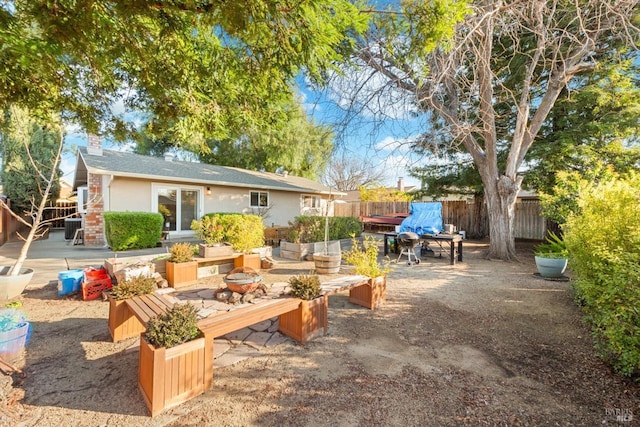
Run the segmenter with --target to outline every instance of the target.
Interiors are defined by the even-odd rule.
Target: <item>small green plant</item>
[[[292,296],[305,300],[311,300],[320,296],[321,294],[320,280],[318,275],[313,274],[309,274],[307,275],[300,275],[291,277],[288,282],[290,286]]]
[[[569,254],[565,243],[563,239],[559,236],[553,232],[549,232],[549,234],[546,238],[545,243],[539,244],[534,248],[534,252],[536,256],[548,258],[567,258]]]
[[[145,334],[145,340],[156,348],[170,348],[189,341],[198,337],[200,332],[197,326],[197,310],[190,304],[186,303],[184,304],[176,304],[164,314],[155,317],[149,320]]]
[[[194,251],[197,251],[197,247],[186,242],[179,242],[171,246],[170,251],[170,256],[168,261],[176,263],[183,263],[192,261],[194,255]]]
[[[193,220],[191,224],[191,229],[195,232],[199,239],[203,240],[205,245],[210,246],[222,243],[225,237],[225,230],[218,220],[218,217],[214,215],[205,215],[199,220]]]
[[[390,270],[389,266],[390,262],[388,257],[385,257],[382,262],[378,261],[379,248],[377,242],[373,236],[369,236],[365,238],[361,246],[358,239],[353,236],[352,241],[352,249],[343,253],[343,258],[347,264],[354,266],[354,272],[359,275],[363,275],[372,278],[386,275]]]
[[[119,301],[138,296],[152,293],[156,287],[156,283],[154,278],[147,276],[139,276],[119,283],[111,289],[111,295],[114,299]]]

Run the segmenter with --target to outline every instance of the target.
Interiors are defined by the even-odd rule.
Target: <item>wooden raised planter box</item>
[[[166,278],[170,286],[174,288],[178,288],[190,286],[196,282],[198,278],[198,263],[194,261],[183,263],[176,263],[168,261],[166,263]]]
[[[130,309],[125,300],[117,301],[109,295],[109,314],[108,323],[109,331],[114,342],[116,342],[133,337],[138,336],[145,331],[145,327]]]
[[[300,342],[305,342],[325,333],[328,327],[328,323],[327,319],[328,315],[328,299],[323,296],[310,301],[301,300],[299,307],[295,310],[279,315],[279,331],[288,336]]]
[[[180,404],[204,392],[211,385],[213,377],[213,339],[199,338],[171,348],[156,348],[149,344],[141,334],[140,341],[138,384],[152,417],[167,409]]]
[[[254,270],[259,271],[261,268],[261,255],[258,253],[245,254],[243,253],[234,259],[234,268],[243,267],[248,267]]]
[[[366,307],[370,309],[374,309],[386,301],[386,276],[382,276],[369,279],[368,283],[350,289],[349,294],[349,302]]]

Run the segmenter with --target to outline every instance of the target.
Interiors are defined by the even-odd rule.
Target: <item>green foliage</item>
[[[321,295],[320,279],[318,275],[312,274],[304,275],[292,276],[289,280],[289,284],[291,289],[290,294],[295,297],[305,300],[311,300],[317,298]]]
[[[191,304],[186,303],[182,304],[176,304],[164,314],[155,317],[149,320],[147,324],[147,329],[144,335],[147,342],[157,348],[170,348],[197,338],[200,334],[197,324],[197,310]]]
[[[224,228],[224,241],[232,245],[234,249],[239,252],[249,253],[253,249],[264,246],[264,226],[261,217],[256,215],[251,215],[231,213],[211,213],[206,215],[212,217]]]
[[[191,229],[195,232],[199,239],[203,240],[205,244],[210,246],[224,241],[225,233],[225,229],[218,221],[218,217],[214,215],[205,215],[199,220],[193,220],[191,224]]]
[[[10,198],[12,210],[19,215],[30,212],[37,207],[41,200],[46,184],[45,177],[51,176],[52,160],[55,156],[62,141],[62,135],[59,120],[53,117],[48,117],[46,121],[42,119],[37,119],[27,110],[13,105],[6,113],[3,131],[0,135],[0,153],[2,160],[2,170],[0,176],[3,186],[3,191]],[[55,202],[59,195],[59,181],[55,179],[48,198],[49,203]],[[56,176],[61,177],[59,169]]]
[[[538,245],[534,248],[534,252],[536,256],[551,258],[567,258],[569,255],[566,244],[562,238],[553,232],[549,232],[549,234],[546,238],[544,243]]]
[[[131,130],[111,108],[114,98],[122,99],[127,109],[148,111],[154,120],[146,129],[157,135],[170,134],[175,144],[206,147],[204,137],[224,138],[231,134],[238,135],[242,129],[267,128],[275,121],[287,121],[279,106],[282,98],[292,98],[292,83],[302,69],[319,79],[338,61],[351,52],[354,37],[366,29],[368,15],[358,13],[356,6],[345,0],[304,1],[260,0],[248,2],[87,2],[11,1],[0,7],[0,39],[3,43],[0,77],[0,109],[14,102],[43,110],[63,111],[91,131],[97,131],[100,123],[121,140]],[[122,98],[122,92],[132,95]]]
[[[377,185],[379,186],[372,186],[366,187],[362,186],[359,188],[360,196],[360,200],[363,202],[385,202],[406,201],[410,201],[414,198],[411,194],[395,189],[390,189],[386,187]]]
[[[104,213],[105,234],[107,242],[110,248],[115,251],[150,248],[156,247],[161,237],[164,220],[161,214],[157,213],[141,212],[116,212],[110,211]]]
[[[584,172],[573,171],[575,172],[559,171],[556,176],[556,183],[549,193],[541,192],[540,197],[541,213],[549,219],[561,225],[565,223],[569,215],[579,213],[578,198],[580,188],[590,183],[605,182],[615,179],[618,175],[613,171],[612,167],[599,164]]]
[[[180,242],[173,244],[170,248],[170,256],[168,261],[176,263],[183,263],[192,261],[195,251],[197,251],[197,246],[190,244],[186,242]]]
[[[156,283],[154,277],[144,276],[137,276],[119,283],[111,289],[110,294],[115,300],[123,300],[137,296],[150,294],[156,289]]]
[[[343,252],[342,256],[345,262],[353,266],[355,274],[366,276],[373,278],[385,275],[390,271],[389,266],[390,262],[388,257],[385,257],[382,263],[378,261],[379,248],[376,239],[372,236],[367,236],[364,240],[361,245],[358,239],[352,238],[352,246],[351,250]]]
[[[640,176],[634,174],[627,180],[613,180],[596,184],[586,183],[580,187],[578,202],[579,210],[569,216],[565,228],[564,239],[570,254],[571,267],[578,280],[574,283],[576,301],[583,307],[587,320],[591,325],[597,348],[602,357],[610,362],[619,374],[628,376],[640,373]]]
[[[284,168],[292,175],[315,179],[322,170],[330,157],[333,147],[333,133],[330,127],[315,124],[298,102],[287,100],[283,102],[282,109],[287,118],[281,123],[274,123],[266,129],[261,128],[243,129],[241,134],[224,139],[206,141],[207,151],[199,155],[200,161],[216,165],[237,167],[253,170],[262,170],[270,172],[274,172],[280,168]]]
[[[296,216],[293,223],[288,223],[291,229],[288,240],[297,243],[311,243],[324,241],[325,235],[325,217],[319,216]],[[328,240],[336,240],[348,238],[352,236],[360,236],[362,229],[362,224],[356,217],[328,217],[329,225]]]

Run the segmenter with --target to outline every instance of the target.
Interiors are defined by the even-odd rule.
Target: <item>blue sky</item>
[[[407,142],[416,137],[427,128],[424,121],[424,116],[416,115],[411,105],[402,94],[387,91],[386,97],[369,99],[366,90],[369,85],[372,92],[385,82],[369,78],[366,73],[349,70],[348,77],[336,79],[328,91],[316,91],[307,84],[303,78],[296,79],[302,102],[310,116],[318,123],[332,125],[336,133],[336,144],[339,154],[365,159],[372,167],[384,172],[384,185],[395,186],[401,176],[407,186],[419,186],[419,181],[409,176],[408,168],[421,165],[425,160],[417,157],[407,149]],[[368,102],[364,103],[361,114],[345,123],[343,110],[338,105],[346,106],[349,93],[354,87],[364,87]],[[86,145],[86,133],[76,128],[69,128],[66,140],[67,147]],[[72,182],[74,176],[75,154],[67,153],[63,156],[62,167],[65,180]],[[107,148],[127,150],[126,144],[112,144],[103,139],[103,145]],[[370,2],[379,6],[387,6],[396,2],[379,0]],[[113,108],[124,113],[124,106],[117,105]]]

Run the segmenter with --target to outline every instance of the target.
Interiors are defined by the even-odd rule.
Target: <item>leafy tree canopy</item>
[[[245,129],[244,133],[223,139],[206,139],[203,146],[193,151],[182,151],[175,153],[182,157],[190,157],[206,163],[272,172],[285,170],[294,175],[315,179],[324,167],[330,156],[333,149],[333,133],[329,127],[315,124],[297,102],[287,102],[279,109],[286,118],[283,122],[266,129],[256,128]],[[176,152],[171,134],[155,138],[143,130],[134,149],[139,154],[161,156],[170,151]]]
[[[242,129],[259,129],[288,118],[278,107],[283,98],[290,97],[290,82],[303,68],[312,76],[322,80],[323,72],[350,50],[352,38],[366,27],[367,15],[358,13],[356,6],[346,0],[302,1],[273,0],[239,1],[133,1],[15,0],[0,3],[0,109],[15,103],[41,113],[62,112],[65,119],[77,119],[89,132],[110,133],[121,139],[134,130],[125,123],[123,115],[114,111],[114,104],[119,101],[127,112],[146,111],[154,118],[149,129],[156,135],[171,133],[181,147],[201,147],[206,138],[225,139]]]
[[[60,121],[53,117],[47,122],[38,121],[31,116],[28,110],[13,106],[8,110],[5,119],[6,125],[0,135],[0,146],[2,157],[2,170],[1,175],[4,193],[10,198],[12,210],[18,214],[31,214],[39,204],[52,172],[53,162],[62,140]],[[59,182],[57,178],[53,183],[49,195],[48,202],[55,201],[59,195]],[[61,177],[59,169],[56,176]]]

